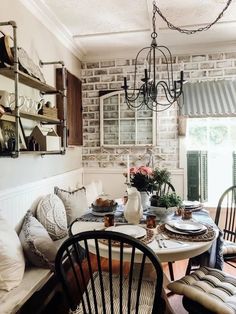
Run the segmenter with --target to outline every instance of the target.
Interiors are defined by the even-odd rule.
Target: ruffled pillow
[[[73,191],[68,191],[55,187],[54,190],[55,194],[63,201],[66,211],[68,225],[77,218],[82,216],[86,211],[88,208],[88,204],[86,196],[85,188],[84,187]]]
[[[34,217],[30,211],[28,211],[25,216],[21,231],[19,235],[24,252],[29,262],[33,265],[38,267],[54,269],[54,263],[57,251],[57,247],[42,224]]]

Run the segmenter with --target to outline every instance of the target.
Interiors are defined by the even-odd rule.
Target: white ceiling
[[[102,59],[114,57],[123,57],[134,56],[137,51],[142,47],[150,45],[150,36],[152,29],[152,0],[40,0],[21,0],[35,15],[69,47],[74,51],[81,60],[87,60]],[[158,44],[167,46],[174,53],[195,53],[212,52],[231,51],[236,50],[236,0],[233,0],[227,11],[224,14],[220,21],[209,30],[192,35],[183,34],[169,29],[163,20],[157,14],[156,24],[158,35]],[[227,2],[226,0],[157,0],[156,3],[168,20],[170,20],[174,25],[190,29],[201,27],[211,22],[216,18]]]

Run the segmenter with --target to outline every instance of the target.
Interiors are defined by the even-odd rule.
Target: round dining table
[[[160,247],[159,241],[156,238],[157,232],[157,228],[153,228],[154,236],[151,242],[147,244],[157,255],[161,263],[162,262],[172,262],[185,259],[191,258],[203,253],[209,249],[215,240],[218,235],[217,230],[215,230],[215,238],[209,241],[194,242],[192,241],[181,241],[173,239],[167,238],[164,239],[165,246]],[[85,231],[94,230],[104,230],[104,223],[102,222],[80,221],[76,221],[72,226],[71,233],[74,234]],[[106,244],[101,243],[99,244],[103,258],[108,256],[108,252]],[[130,261],[131,248],[124,248],[124,260]],[[113,259],[119,260],[119,250],[114,246],[112,249]],[[141,261],[141,254],[137,251],[135,255],[135,262],[138,263]],[[91,253],[96,253],[94,245],[90,244],[90,249]],[[145,227],[145,224],[138,225]],[[121,224],[117,224],[118,226]]]

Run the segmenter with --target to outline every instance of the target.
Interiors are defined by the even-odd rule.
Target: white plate
[[[91,213],[95,216],[99,216],[102,217],[106,215],[106,214],[110,214],[115,213],[113,211],[109,212],[96,212],[92,210],[91,209]]]
[[[176,229],[170,225],[166,223],[165,226],[165,227],[167,230],[177,234],[188,235],[195,235],[204,233],[206,230],[207,229],[206,226],[203,226],[202,229],[195,231],[184,231]]]
[[[113,231],[123,233],[134,237],[135,238],[141,238],[145,236],[146,234],[146,229],[145,229],[142,227],[134,225],[121,225],[119,226],[114,226],[106,228],[106,231]]]
[[[179,221],[175,222],[172,224],[174,228],[175,228],[182,231],[198,231],[202,229],[203,225],[200,223],[192,221],[186,221],[182,220],[184,221]]]
[[[201,206],[201,203],[198,201],[183,201],[183,206],[184,204],[185,208],[196,208]]]

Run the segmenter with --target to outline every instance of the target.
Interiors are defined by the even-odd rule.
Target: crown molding
[[[72,35],[69,31],[59,20],[55,15],[48,7],[43,0],[20,0],[23,5],[55,36],[58,40],[78,58],[82,60],[86,54],[85,49],[79,44],[75,42]]]

